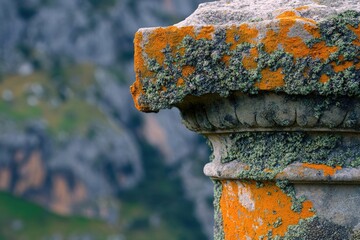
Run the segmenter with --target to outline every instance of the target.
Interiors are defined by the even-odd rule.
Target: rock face
[[[105,219],[114,220],[110,213],[118,209],[111,210],[111,204],[106,204],[104,209],[98,209],[99,203],[103,199],[113,195],[120,189],[128,189],[133,187],[142,179],[143,171],[140,160],[139,151],[130,136],[120,138],[115,134],[109,133],[107,129],[101,128],[94,131],[99,131],[97,137],[91,140],[80,137],[72,140],[58,152],[58,146],[52,146],[48,143],[53,141],[46,133],[45,129],[37,126],[29,126],[24,133],[18,132],[14,129],[7,129],[7,133],[2,132],[1,139],[1,190],[5,190],[34,201],[62,215],[79,214],[91,217],[101,217]],[[107,164],[116,176],[116,181],[112,182],[108,180],[109,171],[104,171]],[[85,166],[80,166],[86,160]],[[99,163],[100,159],[104,160]]]
[[[0,84],[0,110],[0,188],[42,205],[55,212],[67,215],[84,215],[113,221],[122,218],[118,195],[123,196],[134,190],[143,182],[148,170],[144,168],[144,162],[154,161],[143,153],[147,147],[165,157],[161,165],[165,169],[178,169],[180,173],[170,178],[180,179],[180,184],[170,186],[181,190],[195,210],[191,220],[200,222],[204,233],[211,238],[212,210],[208,203],[212,195],[212,187],[210,181],[193,171],[199,163],[192,159],[206,159],[207,149],[198,137],[184,129],[180,124],[178,113],[169,111],[149,118],[144,117],[131,108],[131,97],[128,90],[133,75],[133,33],[141,26],[167,25],[181,20],[197,7],[200,1],[181,0],[114,0],[80,0],[50,1],[30,0],[22,1],[0,0],[0,72],[2,80]],[[175,154],[168,154],[178,148],[183,149]],[[199,184],[208,186],[199,190]]]
[[[146,112],[155,112],[165,108],[179,107],[185,124],[190,129],[206,136],[212,146],[211,162],[205,165],[204,173],[215,181],[215,239],[354,239],[358,237],[360,221],[358,214],[360,208],[351,199],[359,199],[360,169],[360,148],[358,107],[360,94],[360,4],[354,1],[283,1],[231,0],[203,4],[188,18],[176,26],[140,29],[135,36],[135,59],[136,81],[130,89],[137,109]],[[343,199],[344,194],[350,198],[346,203]]]

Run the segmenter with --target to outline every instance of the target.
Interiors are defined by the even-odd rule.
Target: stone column
[[[189,18],[174,26],[162,28],[140,29],[135,36],[135,62],[136,80],[131,89],[137,109],[146,112],[155,112],[165,108],[177,107],[181,111],[184,124],[191,130],[206,136],[213,151],[210,161],[204,168],[205,174],[213,179],[215,184],[215,239],[237,240],[260,239],[310,239],[327,240],[360,239],[360,26],[360,2],[353,0],[229,0],[202,4]]]

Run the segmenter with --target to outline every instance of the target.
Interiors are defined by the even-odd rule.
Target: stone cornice
[[[360,96],[360,31],[359,25],[360,19],[360,13],[352,10],[339,13],[334,16],[328,16],[323,20],[318,22],[310,18],[308,12],[314,13],[314,6],[306,6],[279,12],[270,20],[232,25],[210,25],[204,26],[192,25],[179,27],[175,26],[163,28],[141,29],[137,32],[135,39],[135,63],[136,81],[131,88],[135,103],[138,109],[144,111],[157,111],[164,108],[169,108],[181,103],[188,96],[200,96],[213,93],[223,96],[227,96],[236,90],[245,93],[255,94],[260,91],[283,92],[289,95],[305,95],[314,94],[324,96],[332,95],[337,96]]]

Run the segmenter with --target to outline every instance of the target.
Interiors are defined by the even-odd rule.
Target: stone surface
[[[305,12],[301,13],[302,16],[317,21],[323,20],[327,17],[349,9],[360,11],[360,3],[356,0],[351,1],[335,0],[294,0],[290,1],[286,0],[240,0],[224,0],[213,2],[200,4],[198,9],[190,16],[175,26],[208,25],[234,25],[246,22],[256,22],[260,21],[271,20],[281,13],[285,11],[294,9],[300,12],[306,10]]]
[[[358,57],[360,49],[360,13],[356,11],[359,7],[359,3],[351,2],[345,4],[321,2],[328,5],[311,4],[305,5],[311,2],[295,1],[275,11],[282,1],[272,1],[268,4],[262,1],[252,3],[237,1],[208,3],[200,6],[199,10],[191,17],[180,25],[163,28],[140,29],[135,36],[135,62],[136,80],[131,89],[137,108],[143,111],[154,111],[179,105],[189,95],[199,96],[214,93],[224,96],[236,91],[253,94],[259,91],[272,91],[283,92],[293,95],[305,95],[314,93],[325,96],[329,94],[347,96],[360,96],[360,86],[356,80],[359,76],[360,63]],[[253,16],[259,15],[268,17],[252,21],[246,14]],[[273,13],[269,14],[263,13],[257,8],[263,8]],[[208,18],[209,13],[214,19]]]
[[[358,202],[360,177],[360,117],[360,5],[359,1],[261,0],[233,1],[229,0],[203,4],[188,18],[175,26],[164,28],[140,29],[135,38],[135,69],[137,79],[131,89],[136,106],[141,111],[149,112],[176,106],[181,110],[184,124],[190,129],[206,136],[213,151],[210,162],[204,168],[204,173],[215,181],[215,240],[250,239],[334,239],[357,239],[360,223]]]

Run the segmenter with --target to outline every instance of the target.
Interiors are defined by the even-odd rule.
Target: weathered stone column
[[[215,184],[215,239],[310,239],[327,240],[360,239],[360,53],[360,2],[355,0],[229,0],[202,4],[196,12],[184,21],[174,26],[163,28],[140,29],[135,36],[135,61],[136,81],[131,89],[137,108],[142,111],[149,112],[175,106],[181,110],[184,124],[190,129],[206,136],[213,150],[210,163],[205,166],[204,173],[213,179]]]

